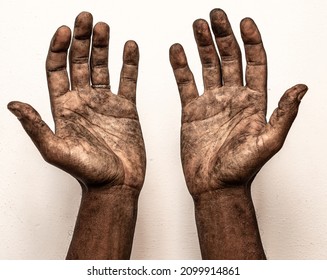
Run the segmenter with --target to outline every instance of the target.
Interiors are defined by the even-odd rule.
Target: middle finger
[[[73,38],[70,50],[70,54],[69,59],[70,63],[70,67],[71,85],[73,90],[82,89],[88,86],[90,82],[89,63],[90,41],[91,36],[92,32],[93,19],[91,14],[87,12],[81,12],[77,17],[75,21],[74,32]]]
[[[218,48],[221,59],[222,69],[222,78],[225,86],[243,86],[242,60],[240,48],[237,42],[228,19],[224,11],[220,9],[215,9],[211,11],[210,16],[212,29],[215,35]]]

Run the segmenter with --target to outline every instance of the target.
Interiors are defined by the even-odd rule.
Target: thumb
[[[281,148],[284,142],[290,128],[297,115],[299,106],[301,101],[308,89],[306,85],[302,84],[298,84],[289,89],[284,93],[279,102],[278,106],[273,113],[270,118],[267,129],[267,133],[268,139],[272,139],[271,147],[277,148],[277,152]]]
[[[20,102],[14,101],[8,104],[8,108],[18,119],[21,123],[23,127],[34,143],[44,158],[45,158],[48,153],[50,147],[49,143],[54,143],[56,137],[52,131],[48,126],[41,118],[39,114],[33,107],[28,104]]]

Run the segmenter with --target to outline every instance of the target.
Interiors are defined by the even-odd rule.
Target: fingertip
[[[129,49],[133,49],[137,50],[138,48],[138,43],[137,45],[136,41],[132,40],[128,40],[128,42],[127,40],[124,47]]]
[[[7,107],[9,111],[13,114],[20,120],[24,117],[23,116],[21,110],[21,104],[23,103],[16,101],[10,101],[12,102],[8,103]]]
[[[253,27],[255,24],[253,20],[249,17],[245,17],[247,18],[242,19],[240,23],[240,27],[242,35],[244,33],[249,33],[249,31],[253,29]]]
[[[30,137],[41,153],[44,156],[43,152],[45,151],[44,148],[47,144],[49,139],[54,136],[54,135],[50,128],[43,122],[41,117],[37,111],[29,104],[17,101],[11,101],[7,106],[10,111],[17,117],[21,124],[24,129]]]
[[[101,22],[96,23],[94,27],[94,31],[101,32],[109,32],[110,28],[108,24],[106,23],[101,21]]]
[[[306,84],[299,84],[295,85],[299,88],[300,88],[305,91],[308,91],[309,88],[308,87]]]
[[[281,139],[282,139],[281,145],[276,146],[280,148],[287,135],[298,113],[300,102],[303,97],[309,88],[303,84],[298,84],[289,89],[284,93],[279,102],[277,107],[273,113],[270,118],[269,123],[272,129],[270,131]],[[272,147],[275,145],[272,143]]]
[[[84,11],[83,11],[76,17],[74,27],[74,37],[77,39],[84,39],[90,37],[92,32],[93,22],[93,17],[91,13]]]
[[[86,11],[81,11],[83,12],[80,12],[77,16],[75,20],[75,23],[77,23],[81,21],[81,20],[83,21],[87,20],[85,21],[93,21],[93,16],[90,12]]]
[[[173,54],[177,52],[183,51],[183,49],[182,45],[178,43],[174,43],[173,46],[172,44],[169,50],[170,54]]]
[[[170,55],[170,61],[173,68],[174,69],[185,67],[187,65],[187,61],[184,50],[181,44],[177,43],[176,43],[171,46],[169,51]]]
[[[202,28],[208,26],[208,24],[206,20],[201,18],[200,18],[198,19],[197,19],[194,21],[192,26],[194,27],[192,28],[197,30],[198,28],[199,30],[204,29]]]
[[[7,104],[7,109],[12,110],[16,107],[15,106],[16,101],[12,101]]]
[[[212,39],[209,25],[207,21],[203,19],[197,19],[193,24],[193,30],[196,41],[198,46],[207,46],[212,44]]]
[[[220,8],[216,8],[212,10],[211,10],[210,14],[210,18],[213,19],[224,17],[226,17],[227,16],[225,12]]]
[[[247,25],[251,25],[255,24],[253,19],[249,17],[246,17],[242,19],[240,23],[241,28],[242,27],[246,27]]]
[[[308,89],[307,85],[303,84],[300,84],[296,85],[296,87],[298,92],[298,96],[297,97],[298,101],[301,101],[303,97],[304,97],[308,90]]]
[[[99,22],[94,26],[93,33],[93,37],[92,39],[93,43],[93,47],[98,47],[103,48],[108,47],[110,34],[110,29],[109,25],[103,22]]]
[[[285,94],[291,100],[296,100],[300,102],[308,90],[308,89],[307,85],[303,84],[297,84],[286,91]]]
[[[62,35],[66,34],[69,35],[71,34],[71,30],[67,25],[63,25],[61,26],[57,29],[57,33],[64,34]]]
[[[304,92],[308,91],[308,86],[304,84],[298,84],[294,86],[293,89],[295,89],[295,90],[300,92],[301,90],[301,92],[304,91]]]
[[[138,46],[136,42],[132,40],[129,40],[125,43],[124,48],[124,53],[123,60],[124,58],[124,63],[136,65],[139,61],[139,50]]]
[[[69,48],[71,37],[71,32],[70,28],[64,25],[60,27],[59,27],[55,33],[53,37],[51,42],[50,49],[53,52],[60,52],[65,51]]]
[[[25,120],[31,121],[31,120],[35,121],[41,119],[41,118],[38,112],[30,105],[29,104],[17,101],[13,101],[9,103],[8,103],[7,107],[20,121]]]
[[[224,37],[230,34],[231,32],[231,28],[227,15],[223,10],[218,8],[219,9],[214,9],[210,12],[210,16],[211,26],[213,31],[216,36],[220,37]]]
[[[307,92],[308,91],[308,87],[304,84],[297,84],[297,85],[293,87],[295,92],[296,92],[296,97],[298,102],[302,102],[301,101]]]
[[[261,43],[261,36],[258,28],[253,19],[252,19],[248,17],[242,20],[240,24],[241,34],[243,40],[245,44],[256,44]]]

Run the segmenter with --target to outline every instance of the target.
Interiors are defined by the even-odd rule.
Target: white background
[[[1,0],[0,37],[0,128],[1,132],[0,145],[0,259],[64,259],[69,246],[80,201],[80,187],[74,179],[60,170],[45,163],[17,120],[5,107],[10,100],[19,100],[32,104],[48,124],[53,127],[45,78],[44,63],[50,40],[57,27],[64,24],[73,27],[74,20],[78,13],[85,10],[93,14],[94,22],[105,21],[111,26],[110,57],[110,72],[113,92],[117,90],[124,42],[129,39],[137,41],[141,52],[137,97],[138,108],[147,152],[147,170],[146,179],[140,198],[137,224],[132,255],[132,259],[199,259],[200,255],[193,213],[193,204],[184,181],[179,155],[180,105],[178,92],[168,58],[168,50],[171,44],[179,41],[184,47],[201,93],[202,90],[201,68],[191,26],[194,20],[201,17],[208,20],[211,9],[220,7],[226,11],[241,46],[239,23],[243,17],[253,17],[260,29],[268,56],[269,77],[268,84],[269,91],[268,116],[274,110],[282,93],[296,83],[307,83],[309,91],[302,102],[299,114],[281,151],[265,165],[253,183],[253,196],[261,234],[268,259],[327,259],[327,178],[326,174],[327,138],[326,126],[327,116],[326,70],[327,58],[327,2],[323,0],[282,0],[266,1],[254,0],[148,1],[119,0],[75,1]]]

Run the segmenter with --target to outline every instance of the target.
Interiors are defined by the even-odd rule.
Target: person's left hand
[[[241,22],[241,30],[245,51],[247,63],[245,74],[246,85],[243,84],[242,63],[241,51],[234,35],[226,14],[220,9],[214,9],[210,15],[212,29],[214,33],[220,56],[218,56],[208,23],[201,19],[195,21],[193,27],[194,33],[202,64],[204,88],[204,93],[199,95],[192,72],[189,68],[183,48],[178,44],[173,45],[170,50],[170,59],[180,94],[182,106],[181,149],[182,163],[186,182],[190,192],[193,196],[217,189],[237,188],[249,185],[262,166],[282,147],[291,126],[297,114],[300,101],[307,90],[306,85],[299,84],[287,90],[281,98],[278,107],[267,122],[266,120],[267,102],[267,60],[260,33],[253,20],[248,17]]]

